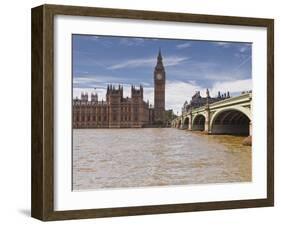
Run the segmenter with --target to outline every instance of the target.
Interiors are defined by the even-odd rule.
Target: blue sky
[[[125,96],[130,96],[130,84],[138,85],[141,84],[144,86],[144,98],[153,104],[153,72],[156,61],[159,48],[161,48],[166,74],[166,109],[173,109],[175,113],[179,112],[185,100],[189,100],[195,91],[201,91],[201,95],[205,97],[205,91],[208,87],[212,96],[216,96],[218,91],[224,92],[229,91],[232,96],[238,95],[240,92],[251,89],[252,83],[251,79],[252,75],[252,48],[250,43],[239,43],[235,42],[187,40],[161,39],[136,38],[126,37],[94,36],[92,35],[73,35],[73,97],[79,96],[82,91],[90,93],[97,92],[100,100],[105,98],[106,87],[108,83],[124,85]]]

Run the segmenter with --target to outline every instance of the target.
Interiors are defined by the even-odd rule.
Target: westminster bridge
[[[184,113],[180,116],[173,120],[171,125],[175,128],[184,129],[195,131],[203,131],[209,134],[241,134],[248,135],[250,138],[252,134],[252,116],[251,111],[252,93],[248,92],[235,97],[228,98],[211,104],[207,104],[201,107],[192,109]]]

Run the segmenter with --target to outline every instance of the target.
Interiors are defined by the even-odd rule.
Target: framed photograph
[[[274,201],[274,19],[252,18],[129,10],[52,5],[43,5],[32,9],[32,216],[43,221],[183,212],[273,206]]]

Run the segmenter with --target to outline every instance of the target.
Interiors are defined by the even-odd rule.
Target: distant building
[[[131,97],[123,98],[123,87],[119,85],[118,87],[111,85],[107,86],[106,100],[98,101],[98,94],[91,94],[90,101],[87,93],[82,93],[80,99],[76,97],[73,101],[73,128],[139,128],[151,125],[165,125],[166,118],[165,109],[165,71],[162,59],[161,52],[160,50],[157,59],[157,63],[154,70],[154,109],[149,103],[143,100],[143,87],[136,88],[135,86],[131,86]]]
[[[229,92],[222,94],[221,94],[219,90],[217,97],[211,97],[208,88],[206,91],[206,97],[202,97],[200,94],[200,91],[198,91],[193,95],[191,101],[188,103],[186,100],[182,108],[182,113],[184,113],[190,111],[191,109],[198,108],[202,106],[204,106],[208,103],[209,104],[225,99],[230,98],[230,96]]]

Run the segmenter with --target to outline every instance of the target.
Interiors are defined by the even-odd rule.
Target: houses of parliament
[[[81,93],[81,98],[75,98],[73,101],[73,128],[139,128],[152,126],[156,125],[163,126],[166,120],[165,101],[165,84],[166,76],[162,58],[161,51],[159,50],[157,61],[154,71],[154,107],[150,106],[149,101],[145,102],[143,99],[143,87],[141,84],[139,87],[131,86],[131,97],[123,97],[123,88],[121,85],[117,86],[111,85],[107,85],[106,100],[104,101],[98,101],[98,94],[91,94],[90,99],[87,93]]]

